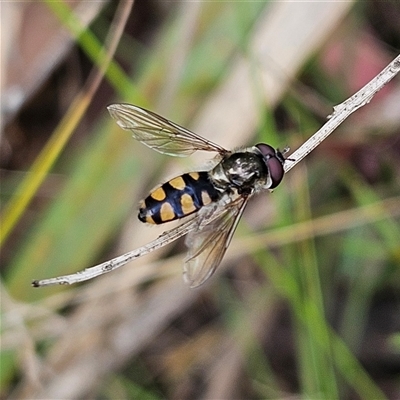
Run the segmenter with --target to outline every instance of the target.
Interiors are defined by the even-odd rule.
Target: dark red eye
[[[262,143],[260,143],[255,146],[255,148],[256,146],[264,157],[265,158],[269,157],[267,156],[273,157],[276,155],[276,151],[272,146]]]
[[[282,180],[284,175],[284,169],[283,167],[285,160],[281,152],[275,149],[271,146],[266,144],[260,143],[255,146],[261,153],[268,170],[272,182],[269,188],[272,189],[278,186]]]
[[[272,182],[270,189],[274,188],[278,186],[282,180],[284,175],[284,171],[283,164],[279,158],[275,157],[272,157],[267,160],[266,161],[267,166],[269,169],[270,175]]]

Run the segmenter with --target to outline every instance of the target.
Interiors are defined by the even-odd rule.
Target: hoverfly
[[[235,151],[230,151],[152,112],[131,104],[113,104],[107,107],[111,116],[122,129],[131,131],[135,139],[160,153],[172,156],[187,156],[199,150],[217,153],[215,166],[211,170],[185,173],[155,188],[140,204],[138,217],[140,221],[152,224],[161,224],[188,216],[190,218],[177,227],[164,233],[151,243],[118,257],[75,274],[32,282],[35,287],[56,284],[69,284],[89,279],[115,269],[136,258],[140,257],[185,235],[188,252],[184,264],[184,280],[193,288],[201,285],[213,274],[220,263],[228,247],[241,216],[250,198],[259,191],[276,188],[283,179],[286,148],[283,153],[267,144],[261,143],[251,147]]]

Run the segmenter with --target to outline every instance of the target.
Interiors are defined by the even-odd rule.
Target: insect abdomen
[[[141,221],[154,224],[160,224],[187,216],[197,211],[202,207],[218,199],[220,195],[209,179],[208,172],[195,172],[187,173],[172,179],[153,190],[147,198],[141,202],[138,217]]]

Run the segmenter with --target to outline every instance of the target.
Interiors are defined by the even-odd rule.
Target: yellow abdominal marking
[[[182,209],[182,212],[185,214],[189,214],[197,210],[196,209],[192,197],[188,194],[183,194],[181,197],[180,201]]]
[[[203,205],[211,204],[212,200],[209,195],[208,192],[203,190],[201,194]]]
[[[159,187],[150,194],[150,196],[154,199],[158,201],[161,201],[165,199],[166,198],[166,194],[163,188],[161,187]]]
[[[155,224],[155,222],[152,217],[153,216],[147,215],[146,216],[146,222],[151,224]]]
[[[197,181],[198,180],[200,175],[199,174],[198,172],[190,172],[189,175],[190,176],[195,180]]]
[[[166,202],[163,204],[162,205],[160,211],[160,217],[163,222],[169,221],[175,218],[175,213],[170,203]]]
[[[182,177],[180,176],[169,181],[169,184],[174,188],[178,190],[183,190],[186,186],[186,185]]]

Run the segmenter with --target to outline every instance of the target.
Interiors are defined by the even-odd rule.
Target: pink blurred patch
[[[341,80],[342,87],[346,88],[349,97],[356,92],[378,74],[392,59],[385,49],[381,42],[378,40],[367,31],[363,31],[359,36],[347,38],[344,36],[339,37],[337,41],[332,41],[327,47],[321,58],[321,64],[328,75],[332,76],[333,80]],[[376,104],[390,92],[390,85],[384,88],[374,97],[373,102]],[[355,119],[362,118],[363,114],[370,111],[362,107],[355,115]]]

